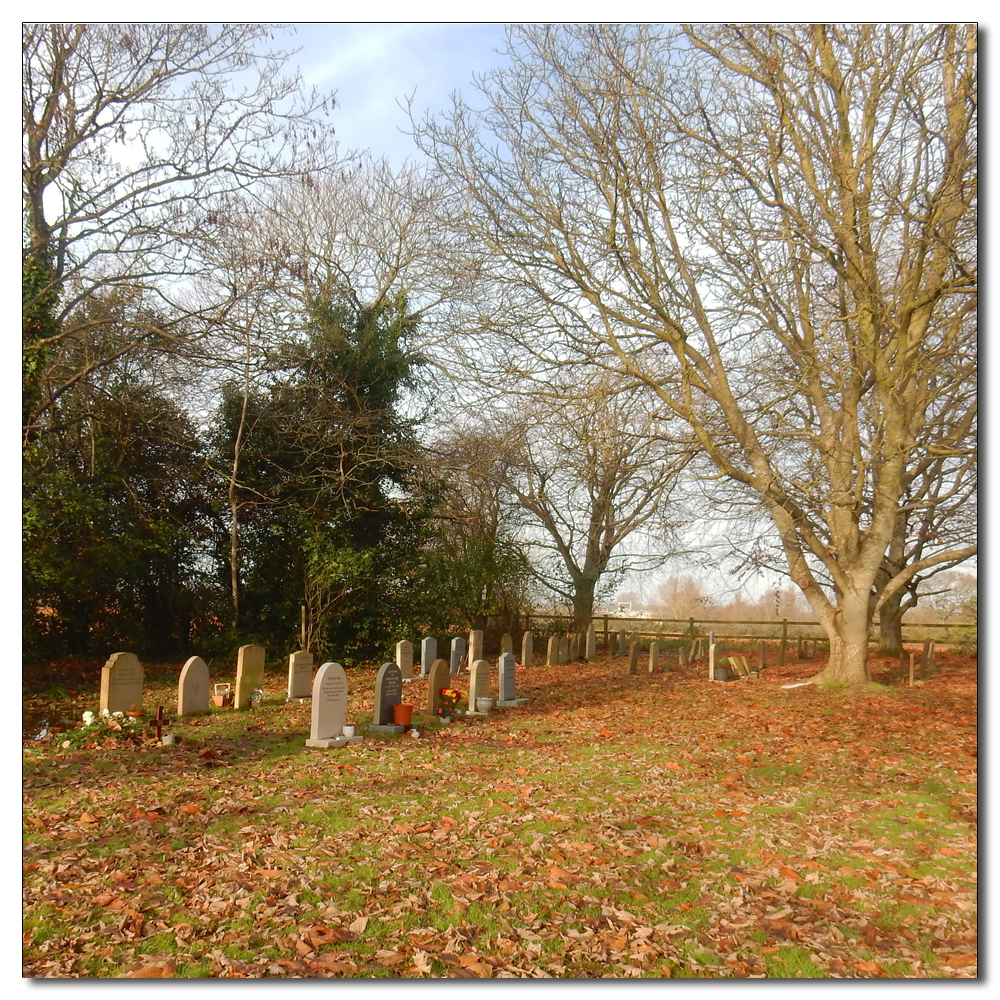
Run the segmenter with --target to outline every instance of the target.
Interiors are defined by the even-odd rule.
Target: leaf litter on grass
[[[24,975],[63,977],[686,977],[963,978],[976,976],[976,661],[944,656],[940,672],[918,688],[895,682],[883,663],[882,686],[860,697],[780,685],[816,670],[815,663],[771,668],[759,679],[719,685],[703,681],[701,668],[628,676],[621,658],[556,667],[518,668],[518,689],[530,704],[443,728],[427,723],[421,739],[369,739],[334,753],[304,750],[308,711],[275,702],[249,713],[222,712],[173,724],[181,742],[67,752],[29,740],[24,751]],[[349,716],[363,725],[370,708],[373,671],[352,670]],[[169,703],[172,676],[147,694],[147,704]],[[427,682],[414,681],[405,700],[422,706]],[[94,692],[83,692],[73,704],[78,718]]]

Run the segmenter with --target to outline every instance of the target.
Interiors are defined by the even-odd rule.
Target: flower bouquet
[[[458,708],[461,697],[461,693],[456,690],[448,688],[444,688],[439,691],[440,699],[435,711],[435,714],[438,719],[447,720],[459,712]]]

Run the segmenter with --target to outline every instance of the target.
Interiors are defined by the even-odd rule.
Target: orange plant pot
[[[406,726],[410,725],[413,710],[413,706],[408,704],[394,704],[393,708],[394,724],[398,726]]]

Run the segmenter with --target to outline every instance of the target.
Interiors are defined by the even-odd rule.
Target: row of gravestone
[[[414,674],[414,646],[409,640],[403,640],[396,644],[396,664],[399,668],[404,681],[428,677],[432,667],[438,658],[438,646],[436,637],[426,637],[421,641],[420,652],[419,674]],[[452,676],[463,673],[483,657],[484,634],[482,630],[471,630],[468,641],[462,636],[456,637],[452,640],[450,648],[449,672]],[[526,630],[522,639],[521,664],[531,665],[533,661],[533,633]],[[513,654],[513,638],[508,632],[502,636],[500,654]]]
[[[303,680],[307,667],[311,678],[310,694],[312,702],[310,741],[347,740],[343,736],[347,707],[347,677],[342,667],[334,662],[323,663],[313,680],[311,676],[311,655],[300,652],[291,654],[289,662],[289,689]],[[101,712],[142,711],[144,669],[134,653],[121,652],[112,655],[102,670],[100,704]],[[210,685],[208,666],[197,656],[189,659],[182,669],[178,686],[178,717],[209,712]],[[400,732],[405,727],[397,727],[392,720],[392,705],[401,703],[403,675],[398,663],[384,663],[376,678],[372,725],[374,731]],[[237,708],[248,706],[251,692],[263,685],[265,650],[261,646],[249,645],[240,648],[237,659],[237,677],[234,703]],[[503,652],[499,659],[499,707],[512,707],[527,702],[516,695],[516,662],[512,652]],[[441,693],[448,685],[451,669],[448,661],[436,659],[428,672],[428,717],[434,717],[441,702]],[[490,663],[480,658],[473,662],[470,674],[469,714],[477,715],[476,700],[490,695]]]
[[[112,655],[102,669],[99,707],[101,714],[142,710],[144,674],[142,665],[133,652],[119,652]],[[209,711],[210,681],[208,667],[200,657],[190,657],[182,669],[178,686],[178,715],[191,715]],[[253,691],[262,688],[264,676],[265,647],[251,644],[242,647],[238,650],[234,702],[236,708],[248,707]]]

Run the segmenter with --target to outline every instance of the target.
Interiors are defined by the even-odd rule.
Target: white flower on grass
[[[94,724],[96,720],[95,714],[91,711],[87,711],[83,713],[83,721],[86,726],[90,726]]]
[[[71,745],[71,743],[68,739],[61,744],[62,748],[69,748]]]
[[[117,720],[122,720],[126,718],[125,713],[121,711],[117,711],[113,713],[114,718],[119,719]]]
[[[106,718],[110,716],[110,712],[108,708],[104,708],[102,711],[102,717]]]

